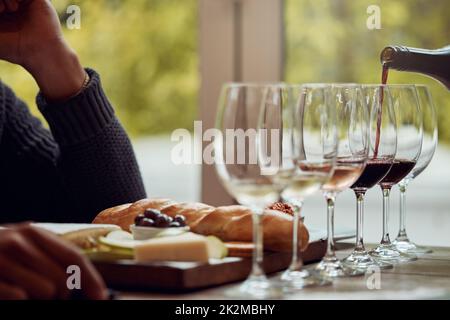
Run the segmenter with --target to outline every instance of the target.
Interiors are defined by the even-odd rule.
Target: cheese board
[[[248,276],[251,268],[251,261],[252,243],[226,243],[229,251],[229,256],[222,259],[210,259],[208,263],[190,262],[162,262],[140,263],[133,260],[119,260],[111,261],[96,257],[91,258],[109,287],[119,289],[142,291],[186,292],[243,280]],[[310,242],[308,248],[301,254],[305,264],[319,261],[324,256],[326,249],[325,232],[320,230],[310,230]],[[284,270],[289,266],[291,259],[291,253],[271,252],[265,252],[264,269],[268,274]],[[350,232],[346,234],[344,238],[350,238],[354,235]]]
[[[180,292],[185,291],[191,291],[208,287],[220,285],[246,279],[251,269],[251,259],[247,257],[227,257],[223,259],[210,259],[209,263],[189,262],[162,262],[138,263],[133,260],[123,260],[111,261],[93,258],[93,262],[109,287],[118,289],[137,290],[151,290]],[[264,268],[267,273],[272,273],[286,269],[289,265],[291,258],[291,253],[272,253],[266,252],[264,259]],[[323,240],[318,240],[311,243],[302,255],[305,263],[309,263],[319,261],[325,253],[326,249],[326,242]]]

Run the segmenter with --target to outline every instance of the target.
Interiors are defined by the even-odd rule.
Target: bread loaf
[[[103,211],[94,219],[93,223],[108,224],[115,224],[128,231],[130,226],[134,223],[135,217],[147,209],[156,209],[172,217],[178,214],[183,215],[192,232],[204,235],[213,235],[219,237],[222,241],[245,242],[252,242],[252,213],[247,207],[235,205],[233,206],[213,207],[202,203],[179,203],[166,199],[143,199],[132,204],[128,204],[114,207]],[[265,210],[262,220],[264,239],[264,249],[272,251],[292,251],[293,216],[276,210]],[[309,234],[303,223],[299,220],[299,230],[298,235],[300,248],[304,250],[307,246],[309,238]]]

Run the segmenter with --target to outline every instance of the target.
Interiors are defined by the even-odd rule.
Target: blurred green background
[[[286,53],[285,80],[295,82],[348,82],[381,83],[381,68],[379,60],[380,51],[387,45],[393,44],[424,48],[439,48],[450,44],[450,0],[286,0],[285,20],[286,24]],[[450,92],[441,84],[425,76],[411,73],[390,71],[388,83],[419,83],[429,85],[439,114],[439,135],[440,141],[450,142]],[[381,30],[369,30],[366,26],[367,15],[366,10],[369,5],[378,5],[381,10]]]
[[[66,18],[65,10],[70,3],[80,5],[82,12],[82,30],[64,30],[67,39],[79,54],[84,65],[95,68],[101,74],[104,87],[126,128],[133,137],[139,136],[170,133],[174,129],[182,127],[191,129],[197,116],[200,79],[198,71],[198,0],[135,0],[131,1],[115,0],[54,0],[62,21]],[[285,0],[286,47],[285,80],[292,82],[352,82],[379,83],[380,77],[379,51],[387,44],[397,44],[427,48],[438,48],[450,43],[450,0]],[[449,92],[438,83],[424,76],[393,71],[390,75],[389,83],[427,83],[431,88],[439,114],[440,140],[450,142]],[[32,108],[33,113],[37,115],[34,100],[37,89],[35,83],[27,73],[18,67],[0,61],[0,75]],[[368,30],[366,26],[367,7],[373,4],[381,7],[382,30]]]
[[[79,55],[84,66],[92,67],[100,73],[105,91],[112,102],[124,126],[133,137],[144,135],[167,133],[181,127],[191,128],[197,113],[197,94],[199,87],[197,41],[197,0],[53,0],[52,2],[57,8],[66,38]],[[14,88],[17,94],[28,102],[34,113],[38,115],[34,101],[37,88],[32,78],[19,68],[1,62],[0,73],[3,81]],[[66,26],[66,8],[71,4],[79,5],[81,9],[81,30],[69,30]]]

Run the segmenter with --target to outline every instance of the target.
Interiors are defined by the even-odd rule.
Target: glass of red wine
[[[389,171],[379,183],[383,196],[383,233],[381,242],[377,247],[370,251],[371,256],[380,261],[391,263],[397,263],[411,261],[417,259],[417,255],[404,253],[400,252],[395,245],[391,243],[389,234],[390,192],[393,186],[397,184],[411,172],[415,166],[421,152],[423,136],[422,115],[416,88],[414,85],[388,85],[389,90],[394,108],[397,131],[397,150],[395,158]]]
[[[366,271],[371,268],[392,268],[393,264],[378,261],[368,254],[364,246],[363,234],[364,198],[367,191],[381,181],[388,173],[394,161],[397,150],[397,133],[396,120],[393,102],[389,88],[385,85],[364,85],[363,89],[366,105],[369,115],[369,136],[368,140],[369,148],[369,152],[365,167],[361,175],[351,187],[355,193],[357,202],[356,233],[356,245],[353,252],[347,257],[342,262],[345,267],[350,269]]]
[[[336,123],[339,145],[338,143],[337,159],[333,174],[329,180],[321,187],[327,204],[327,252],[321,262],[317,265],[316,269],[321,275],[334,278],[335,277],[355,276],[364,274],[364,270],[352,268],[346,268],[337,257],[335,253],[334,232],[334,208],[337,195],[351,186],[356,182],[363,172],[368,157],[369,147],[369,114],[362,88],[359,84],[333,84],[331,88],[330,102],[336,113]]]
[[[393,242],[400,251],[409,253],[418,254],[429,253],[433,251],[429,248],[417,245],[408,238],[405,221],[406,217],[406,189],[410,182],[423,172],[431,161],[435,152],[438,140],[437,117],[431,94],[427,86],[423,85],[416,85],[416,88],[423,117],[423,135],[422,150],[415,166],[409,174],[398,184],[400,192],[400,220],[398,236]]]

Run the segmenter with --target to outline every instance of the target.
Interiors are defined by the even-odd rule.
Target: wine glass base
[[[289,293],[293,292],[309,287],[313,287],[329,285],[332,283],[330,279],[321,275],[316,272],[307,270],[288,270],[283,273],[279,279],[279,286],[282,287],[285,293]]]
[[[246,280],[237,288],[225,291],[225,296],[236,299],[278,299],[282,298],[282,291],[273,283],[264,276],[251,276]]]
[[[340,277],[344,277],[361,276],[365,274],[365,270],[361,269],[353,268],[349,268],[344,265],[340,260],[335,257],[330,258],[325,258],[316,266],[315,270],[321,275],[325,277],[335,278]]]
[[[395,245],[391,244],[380,244],[374,249],[369,252],[370,255],[378,261],[393,263],[402,263],[417,260],[417,256],[413,254],[403,253],[398,250]]]
[[[397,250],[404,253],[415,254],[424,254],[431,253],[433,252],[431,248],[426,247],[417,245],[409,240],[397,240],[397,239],[391,243],[396,246]]]
[[[367,251],[353,251],[349,256],[345,258],[342,262],[345,267],[351,269],[362,270],[366,272],[370,269],[378,268],[382,270],[391,269],[395,266],[391,263],[383,261],[379,261],[375,259],[370,255],[369,255]]]

